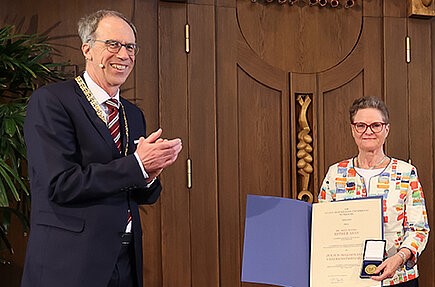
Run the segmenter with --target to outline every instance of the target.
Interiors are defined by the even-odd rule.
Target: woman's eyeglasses
[[[362,134],[366,132],[367,128],[371,128],[369,129],[374,133],[380,133],[383,129],[386,124],[387,126],[387,123],[381,122],[376,122],[369,124],[367,124],[363,122],[356,122],[351,124],[354,126],[356,132]]]
[[[125,47],[126,50],[128,55],[132,56],[136,55],[139,49],[139,48],[136,44],[132,43],[123,44],[118,41],[114,40],[96,40],[96,39],[92,41],[104,43],[108,51],[112,53],[118,53],[122,47]]]

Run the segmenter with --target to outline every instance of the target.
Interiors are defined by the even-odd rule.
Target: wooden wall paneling
[[[239,110],[238,117],[239,130],[240,158],[239,165],[243,165],[243,154],[247,149],[258,148],[257,152],[252,151],[255,155],[259,156],[266,151],[264,159],[260,159],[259,163],[254,161],[258,161],[258,159],[246,159],[253,162],[245,167],[248,169],[253,167],[258,164],[264,165],[265,170],[258,169],[256,172],[265,172],[269,179],[265,179],[263,173],[253,177],[259,184],[263,179],[266,183],[274,185],[276,181],[280,186],[279,191],[283,197],[290,197],[289,175],[290,176],[290,148],[291,131],[289,125],[289,110],[290,100],[288,95],[289,87],[289,78],[287,73],[280,69],[272,66],[268,64],[257,56],[246,44],[239,34],[238,51],[238,100]],[[242,140],[249,138],[250,132],[245,132],[245,126],[250,127],[257,120],[255,130],[251,130],[254,141],[266,141],[261,145],[256,147],[257,143],[250,143],[246,142],[247,146],[243,146]],[[277,163],[264,162],[264,160],[274,160],[273,158],[277,153],[281,156],[275,160],[280,163],[280,169],[274,170],[273,166]],[[252,92],[252,100],[258,102],[243,102],[245,96],[248,100],[250,95],[248,91]],[[262,129],[264,124],[277,131],[269,131]],[[261,193],[262,187],[256,187],[252,186],[252,191],[256,190]],[[272,133],[280,132],[276,135],[262,133]],[[240,172],[246,170],[242,166]],[[269,100],[263,103],[264,98]],[[275,144],[272,149],[271,142]],[[263,139],[266,135],[269,139]],[[253,83],[250,79],[258,83]],[[243,182],[242,177],[239,181]],[[266,113],[270,113],[269,117]]]
[[[302,73],[292,73],[289,75],[290,79],[290,91],[292,94],[303,93],[315,93],[316,91],[317,79],[316,74],[312,73],[300,74]]]
[[[286,72],[271,66],[258,57],[246,44],[240,33],[239,35],[237,61],[238,66],[237,75],[237,122],[232,124],[238,126],[238,173],[239,179],[238,188],[240,212],[239,219],[240,249],[243,249],[243,238],[246,208],[246,198],[248,194],[255,194],[288,197],[290,192],[289,182],[290,168],[289,164],[290,150],[289,141],[290,137],[288,109],[289,102],[288,93],[288,77]],[[253,286],[253,284],[243,283],[244,287]],[[229,163],[219,163],[225,166]],[[237,259],[242,261],[241,256]]]
[[[138,56],[136,58],[135,73],[134,78],[136,90],[136,104],[143,110],[147,120],[147,130],[152,131],[158,128],[159,106],[159,99],[158,95],[159,91],[158,70],[159,64],[158,57],[159,53],[158,28],[158,0],[151,1],[137,1],[135,13],[132,17],[138,31],[138,43],[140,48]]]
[[[395,17],[406,18],[407,16],[407,0],[399,0],[401,1],[393,0],[383,0],[383,16],[386,17]]]
[[[239,156],[238,141],[238,126],[234,124],[237,120],[237,67],[236,63],[237,57],[237,26],[235,8],[217,7],[216,12],[216,83],[217,127],[218,139],[217,143],[218,158],[219,216],[219,239],[220,261],[220,286],[228,286],[237,287],[241,286],[240,280],[241,272],[241,263],[239,259],[242,253],[240,246],[241,235],[240,228],[240,204],[238,191],[239,185],[238,160]]]
[[[240,238],[240,249],[243,250],[244,228],[246,209],[246,198],[248,194],[254,194],[283,197],[285,192],[282,184],[283,172],[289,171],[288,167],[283,170],[282,163],[285,154],[290,154],[283,150],[281,137],[284,132],[282,128],[282,109],[281,105],[283,93],[264,85],[243,70],[239,68],[238,73],[238,119],[237,123],[238,127],[239,168],[238,172],[239,176],[239,188],[238,192],[240,205],[239,232],[242,236]],[[243,283],[242,286],[246,287],[251,286],[258,286],[257,284]],[[241,260],[241,255],[237,260]]]
[[[319,160],[324,163],[325,167],[324,171],[321,175],[325,175],[329,166],[336,162],[356,156],[358,151],[352,136],[348,110],[353,101],[357,98],[363,96],[363,82],[364,80],[363,73],[360,74],[336,89],[323,91],[322,95],[323,105],[323,140],[324,156]],[[322,85],[318,86],[322,89]]]
[[[186,162],[189,151],[188,124],[188,102],[187,97],[188,93],[187,80],[187,56],[185,49],[184,27],[187,21],[186,16],[186,4],[164,2],[160,2],[159,9],[159,53],[160,115],[160,125],[164,131],[163,136],[168,138],[179,137],[183,142],[183,148],[176,163],[168,169],[165,170],[161,176],[164,190],[160,199],[162,213],[161,218],[162,240],[161,244],[162,254],[163,286],[191,286],[191,278],[192,274],[191,263],[190,226],[191,221],[190,214],[190,195],[186,185]]]
[[[246,197],[247,193],[283,196],[290,193],[282,185],[288,185],[289,171],[289,159],[286,164],[284,159],[289,157],[288,115],[284,117],[283,113],[288,113],[288,78],[285,72],[272,67],[264,63],[246,44],[241,36],[236,33],[237,27],[234,9],[226,8],[217,8],[217,91],[219,182],[219,200],[221,279],[221,286],[253,286],[247,283],[240,284],[242,250]]]
[[[384,99],[390,112],[390,121],[391,125],[390,132],[385,145],[387,154],[391,156],[405,160],[409,160],[409,130],[408,126],[409,120],[408,112],[407,79],[407,67],[405,53],[406,19],[402,18],[389,17],[385,17],[383,26],[384,42],[384,68]]]
[[[294,5],[280,5],[275,2],[265,4],[260,2],[254,3],[250,1],[237,1],[237,13],[240,30],[248,46],[263,60],[267,63],[282,70],[301,73],[308,73],[324,71],[336,65],[347,57],[351,52],[358,39],[362,23],[362,9],[325,9],[319,6],[310,6],[306,4]],[[357,6],[362,5],[358,1]]]
[[[425,197],[429,219],[432,226],[435,218],[434,209],[434,196],[433,192],[434,184],[433,178],[434,166],[433,128],[434,118],[432,111],[433,102],[432,69],[432,56],[431,25],[430,21],[422,19],[408,19],[408,34],[411,39],[411,61],[408,65],[409,99],[409,136],[410,156],[413,164],[417,167],[420,180],[425,192]],[[435,272],[435,260],[433,255],[435,247],[435,239],[432,235],[429,239],[427,247],[419,261],[418,265],[420,274],[420,286],[431,287],[435,286],[434,276]]]
[[[324,72],[318,73],[319,88],[324,92],[336,89],[347,83],[351,81],[359,74],[363,71],[364,67],[364,46],[361,40],[355,43],[355,47],[351,54],[342,62],[330,69]]]
[[[383,12],[383,4],[384,0],[375,0],[369,1],[365,0],[364,2],[363,0],[363,16],[366,17],[381,17]]]
[[[353,156],[356,152],[356,148],[350,133],[350,126],[348,113],[348,109],[353,100],[359,97],[363,96],[364,68],[364,46],[361,39],[356,45],[353,51],[342,63],[327,71],[318,74],[318,85],[319,89],[318,93],[319,97],[317,106],[319,115],[318,122],[319,126],[318,131],[319,150],[318,159],[318,168],[319,184],[320,184],[330,165],[340,160]]]
[[[188,22],[190,26],[190,34],[191,50],[188,57],[188,78],[189,142],[189,156],[192,161],[192,187],[189,191],[190,195],[190,209],[192,272],[192,287],[213,286],[219,287],[219,256],[218,223],[217,162],[217,148],[216,143],[217,139],[216,126],[216,100],[215,81],[216,77],[215,48],[215,8],[211,5],[194,5],[188,4]]]
[[[213,6],[215,4],[215,0],[189,0],[189,4],[191,4],[206,5]]]
[[[282,180],[283,174],[282,166],[283,154],[283,148],[281,144],[282,123],[281,122],[282,113],[281,102],[282,93],[264,85],[241,69],[238,69],[238,121],[237,123],[239,132],[238,136],[239,146],[239,186],[240,200],[243,204],[241,206],[241,215],[245,215],[245,199],[248,194],[256,194],[282,196],[283,192]],[[244,216],[241,216],[241,225],[243,231],[244,220]]]
[[[432,198],[432,202],[427,201],[426,203],[428,208],[432,209],[432,212],[428,212],[432,215],[429,215],[429,223],[432,230],[430,237],[430,241],[431,247],[427,247],[434,249],[435,245],[433,232],[435,224],[435,201],[433,187],[431,191],[427,189],[425,196],[428,197],[427,193],[430,193]],[[435,66],[432,59],[431,71],[431,75],[432,85],[431,89],[432,105],[432,119],[435,119],[435,104],[433,100],[435,93],[434,89],[435,85]],[[430,20],[431,26],[431,38],[430,36],[431,44],[430,54],[433,60],[435,58],[435,21],[433,18]],[[432,263],[432,269],[428,271],[429,276],[431,274],[435,274],[435,263]],[[432,125],[432,143],[435,143],[435,133]],[[435,151],[433,146],[432,160],[435,164]],[[431,256],[431,254],[434,254],[434,251],[431,252],[424,256]],[[434,185],[435,183],[434,179],[432,179],[432,185]],[[433,163],[432,168],[435,168]]]
[[[364,96],[376,96],[382,98],[384,89],[383,84],[383,65],[379,64],[383,62],[383,38],[382,19],[379,17],[364,17],[364,27],[361,41],[364,48],[364,84],[363,88],[364,92]]]
[[[261,59],[247,44],[244,40],[241,34],[237,34],[239,36],[237,45],[238,51],[238,60],[237,62],[239,66],[254,78],[261,78],[261,82],[265,85],[277,90],[282,90],[287,89],[287,84],[286,86],[288,80],[287,73],[282,70],[271,65]]]
[[[236,0],[215,0],[215,3],[216,7],[220,7],[235,8],[236,6]]]
[[[426,207],[430,208],[433,211],[428,211],[429,215],[429,226],[433,229],[429,238],[430,242],[427,250],[425,256],[435,258],[435,244],[433,236],[434,229],[435,215],[435,201],[433,189],[435,187],[432,187],[432,190],[427,190],[425,194],[426,197],[432,197],[432,203],[426,202]],[[430,21],[431,29],[431,33],[430,37],[431,43],[431,52],[430,54],[432,58],[431,75],[432,85],[431,89],[432,111],[432,120],[435,119],[435,95],[434,91],[435,83],[435,71],[433,61],[435,58],[435,22],[433,18]],[[432,127],[432,166],[435,161],[435,157],[434,146],[435,138],[434,127]],[[430,269],[428,274],[432,274],[433,279],[435,276],[435,262],[433,262]],[[432,185],[435,184],[433,179],[432,181]]]
[[[136,59],[135,72],[134,76],[136,103],[143,111],[146,117],[148,134],[155,130],[159,127],[159,83],[158,56],[159,52],[158,45],[158,0],[152,1],[136,1],[136,9],[132,19],[138,30],[138,43],[140,47],[140,51]],[[143,233],[143,255],[144,259],[143,270],[143,280],[145,286],[162,286],[162,280],[163,276],[162,272],[161,229],[161,206],[159,200],[155,205],[140,206],[141,221]]]

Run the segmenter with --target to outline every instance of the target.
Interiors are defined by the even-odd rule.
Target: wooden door
[[[214,28],[214,5],[189,5],[181,3],[171,3],[159,2],[159,45],[160,125],[168,135],[183,138],[183,150],[175,166],[165,171],[162,177],[164,191],[161,197],[161,221],[162,239],[161,243],[162,259],[162,281],[150,286],[219,286],[218,221],[216,130],[215,59]],[[189,29],[186,25],[190,27],[191,43],[186,45],[186,39]],[[192,174],[191,178],[187,180],[187,160]]]

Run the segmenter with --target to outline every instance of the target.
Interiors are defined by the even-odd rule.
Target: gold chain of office
[[[107,125],[107,121],[104,113],[101,107],[98,103],[95,97],[89,89],[83,80],[81,76],[76,76],[75,80],[85,95],[87,100],[95,111],[98,117]],[[123,104],[119,100],[121,111],[122,109],[124,128],[125,126],[126,141],[124,153],[126,157],[128,152],[129,134],[128,123],[125,111]]]

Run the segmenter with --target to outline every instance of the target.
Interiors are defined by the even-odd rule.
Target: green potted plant
[[[24,233],[28,230],[30,199],[25,163],[26,157],[25,146],[23,134],[23,127],[27,103],[32,91],[42,84],[62,78],[60,71],[64,63],[53,63],[50,58],[55,52],[51,45],[47,43],[48,37],[36,34],[28,35],[16,34],[14,26],[5,26],[0,29],[0,250],[7,248],[13,254],[12,244],[7,236],[12,216],[16,216],[22,224]],[[0,258],[0,263],[7,263],[4,259]]]

